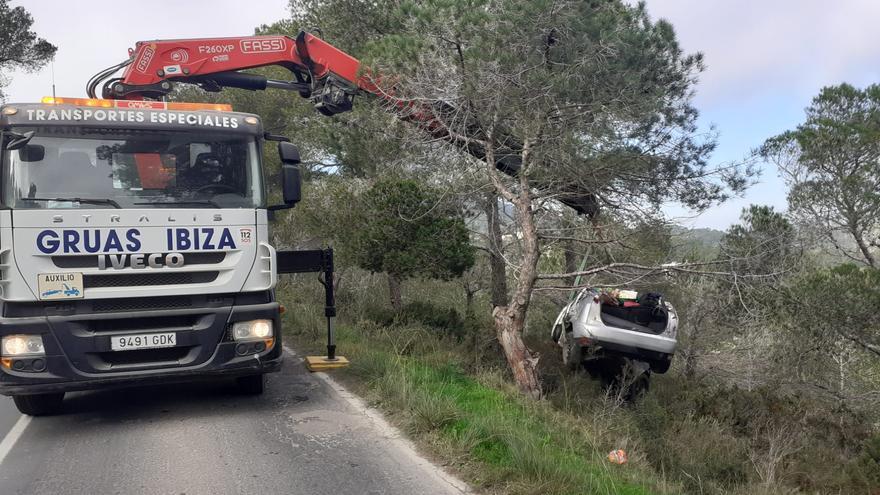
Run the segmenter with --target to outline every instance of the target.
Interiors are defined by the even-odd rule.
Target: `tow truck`
[[[0,339],[0,394],[11,395],[22,414],[41,415],[59,411],[65,392],[142,384],[231,377],[245,393],[262,393],[265,374],[279,369],[282,361],[280,306],[274,292],[279,274],[315,271],[324,273],[328,338],[326,363],[336,360],[333,338],[332,250],[277,252],[270,242],[270,220],[277,210],[293,207],[300,199],[299,150],[284,137],[265,134],[258,115],[234,112],[228,104],[165,102],[177,83],[194,84],[209,92],[226,88],[290,90],[311,101],[321,114],[332,115],[351,110],[357,94],[380,98],[435,138],[457,141],[436,116],[447,109],[398,99],[351,56],[314,35],[301,31],[297,37],[272,36],[140,41],[125,60],[94,75],[86,87],[88,98],[46,97],[39,103],[6,104],[0,107]],[[282,166],[283,203],[269,205],[261,156],[267,141],[276,141]],[[507,149],[496,150],[496,166],[506,174],[517,175],[520,152],[511,138]],[[575,191],[560,195],[560,200],[580,213],[593,214],[597,208],[593,195]],[[245,70],[276,65],[290,70],[291,80],[274,80]],[[461,147],[482,160],[486,152],[469,142]]]

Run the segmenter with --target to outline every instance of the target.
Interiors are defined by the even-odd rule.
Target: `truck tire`
[[[265,374],[256,374],[236,378],[236,385],[239,392],[244,395],[258,395],[263,394],[265,382]]]
[[[60,411],[65,393],[55,393],[13,396],[14,403],[19,411],[23,414],[31,416],[42,416],[55,414]]]

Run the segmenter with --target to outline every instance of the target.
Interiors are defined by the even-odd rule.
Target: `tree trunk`
[[[565,272],[572,273],[578,271],[578,255],[576,251],[575,242],[570,239],[563,244],[564,254]],[[566,284],[573,287],[577,277],[573,276],[570,276],[565,279]]]
[[[537,366],[539,357],[526,347],[523,338],[525,323],[531,297],[537,278],[537,267],[540,255],[535,215],[532,206],[531,189],[526,171],[529,162],[530,146],[527,140],[523,145],[522,164],[517,176],[519,184],[518,192],[514,193],[503,184],[495,166],[494,151],[491,145],[486,148],[486,160],[487,170],[496,192],[487,196],[486,209],[491,210],[497,215],[497,196],[501,195],[515,206],[517,213],[517,222],[521,236],[521,257],[517,270],[516,285],[513,296],[507,305],[497,305],[492,312],[497,337],[503,349],[510,368],[520,392],[533,399],[540,399],[543,395]],[[490,239],[500,241],[500,225],[496,234],[490,232]],[[491,143],[492,137],[491,129],[486,132]]]
[[[684,370],[683,374],[686,379],[691,380],[695,377],[698,364],[698,356],[694,344],[689,344],[683,352],[684,364]]]
[[[542,392],[539,374],[537,369],[538,357],[526,347],[522,338],[524,326],[524,321],[515,315],[516,311],[506,307],[496,307],[493,313],[497,337],[504,351],[509,366],[519,390],[528,397],[536,400],[541,398]]]
[[[504,306],[508,304],[508,291],[506,273],[506,265],[502,253],[502,246],[503,240],[501,230],[498,202],[498,195],[494,190],[485,194],[483,206],[487,221],[488,248],[490,254],[489,259],[491,271],[491,300],[493,307]]]
[[[538,246],[537,231],[528,188],[524,187],[515,205],[517,209],[518,219],[521,229],[522,242],[521,246],[522,254],[521,263],[518,268],[516,289],[509,305],[496,307],[493,314],[497,337],[504,350],[509,365],[519,389],[525,396],[539,400],[542,396],[541,382],[537,366],[538,356],[526,347],[523,338],[525,323],[533,288],[537,278],[537,266],[540,255]]]
[[[850,231],[854,238],[860,251],[864,257],[868,265],[873,268],[877,268],[877,262],[873,254],[870,250],[870,246],[865,242],[864,238],[861,233],[857,228],[853,227]]]
[[[466,298],[465,319],[466,323],[465,327],[470,333],[470,344],[473,355],[473,364],[475,368],[480,367],[482,355],[480,343],[480,328],[476,321],[476,317],[474,309],[474,302],[476,291],[472,290],[466,286]]]
[[[391,305],[393,310],[398,313],[402,310],[401,281],[400,277],[396,274],[388,273],[388,280],[389,290]]]

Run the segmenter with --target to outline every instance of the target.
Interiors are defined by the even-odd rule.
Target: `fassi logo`
[[[140,58],[137,63],[136,68],[140,73],[146,73],[150,63],[155,53],[155,49],[152,45],[148,45],[144,50]]]
[[[285,50],[285,43],[283,38],[279,37],[273,37],[271,38],[257,38],[241,40],[240,45],[242,53],[245,53],[281,52]]]

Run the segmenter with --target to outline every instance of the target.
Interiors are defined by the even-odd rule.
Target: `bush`
[[[383,326],[388,326],[412,324],[419,324],[437,330],[441,330],[459,340],[464,335],[465,327],[463,319],[455,309],[438,306],[429,302],[415,301],[405,305],[400,313],[395,313],[391,308],[371,307],[366,309],[366,317],[371,320]]]
[[[846,473],[848,478],[855,481],[855,483],[868,492],[875,490],[880,486],[880,434],[876,434],[864,443],[861,454],[847,465]]]
[[[402,317],[410,322],[417,322],[429,327],[444,330],[453,335],[460,336],[463,330],[464,323],[460,315],[455,309],[436,306],[429,302],[415,301],[404,306],[402,313]]]
[[[393,310],[389,308],[376,305],[374,306],[367,306],[364,310],[364,314],[365,318],[372,321],[381,326],[387,327],[394,325],[397,315]]]
[[[734,430],[712,416],[700,416],[670,407],[649,394],[635,412],[635,418],[641,445],[649,461],[658,471],[668,473],[683,482],[690,493],[711,493],[740,484],[748,482],[750,472],[748,443],[747,439],[737,436]]]

